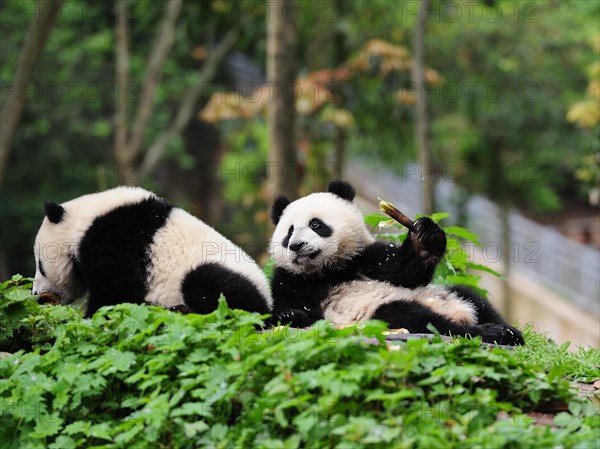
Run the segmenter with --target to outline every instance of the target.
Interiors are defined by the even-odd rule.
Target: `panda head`
[[[306,275],[320,274],[330,269],[341,268],[349,261],[374,241],[365,223],[361,212],[357,206],[352,203],[355,193],[354,189],[349,183],[341,181],[333,181],[329,184],[328,192],[315,193],[291,202],[284,196],[277,197],[272,207],[271,217],[276,227],[271,240],[270,251],[276,266],[297,274]]]
[[[69,212],[64,206],[51,202],[44,203],[45,217],[35,239],[34,251],[36,266],[36,272],[33,284],[32,293],[37,295],[44,294],[53,294],[59,296],[62,304],[68,304],[81,297],[85,294],[85,288],[78,273],[76,256],[77,238],[74,234]]]

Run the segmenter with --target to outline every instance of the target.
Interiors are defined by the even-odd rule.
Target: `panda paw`
[[[173,312],[177,312],[182,314],[186,314],[193,313],[193,312],[187,305],[183,304],[178,304],[180,305],[172,306],[167,309]]]
[[[279,324],[284,325],[288,324],[292,327],[297,328],[302,328],[311,326],[316,320],[311,318],[305,311],[298,309],[284,309],[282,310],[278,310],[273,312],[271,317],[268,319],[267,323],[272,326],[275,326]]]
[[[524,341],[522,333],[517,329],[515,327],[491,323],[486,323],[479,326],[480,330],[479,334],[481,337],[483,342],[495,344],[511,346],[524,345]]]
[[[411,240],[414,248],[420,258],[425,259],[434,258],[438,260],[443,256],[446,248],[446,236],[443,230],[435,223],[431,219],[426,217],[423,217],[416,220],[414,223],[415,232],[411,233]]]

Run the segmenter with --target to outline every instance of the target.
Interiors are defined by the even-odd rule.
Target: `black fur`
[[[184,278],[182,284],[182,292],[186,306],[195,313],[210,313],[217,309],[219,295],[224,294],[229,307],[264,313],[269,313],[265,299],[251,281],[243,276],[217,263],[203,264],[189,272]]]
[[[332,228],[326,224],[321,220],[317,218],[313,218],[309,223],[309,228],[321,237],[325,238],[330,237],[333,233]]]
[[[44,205],[45,214],[49,221],[56,224],[63,220],[65,212],[64,208],[60,205],[54,202],[46,201]]]
[[[364,278],[390,282],[396,285],[412,288],[428,284],[432,280],[435,264],[427,264],[418,259],[414,259],[415,254],[408,240],[400,247],[382,242],[376,242],[370,245],[361,253],[344,265],[338,265],[330,267],[321,272],[304,276],[295,274],[279,267],[275,267],[272,283],[272,290],[274,301],[274,319],[290,314],[294,317],[300,316],[300,322],[306,322],[306,315],[314,319],[308,325],[317,320],[322,319],[321,304],[327,297],[332,288],[343,283]],[[282,323],[291,323],[295,325],[299,325],[296,320],[282,320]]]
[[[340,180],[334,180],[329,183],[328,190],[331,193],[333,193],[341,198],[346,200],[352,202],[355,196],[355,190],[351,184],[347,182]]]
[[[323,318],[322,304],[334,286],[355,280],[372,279],[411,289],[429,284],[432,280],[436,266],[444,255],[446,247],[446,235],[430,218],[421,218],[415,222],[415,232],[410,232],[405,241],[399,246],[379,241],[371,244],[346,264],[339,264],[312,275],[297,275],[279,267],[275,268],[272,283],[274,306],[272,321],[299,327],[306,327]],[[427,324],[431,323],[443,334],[481,336],[483,341],[501,344],[523,344],[522,334],[516,329],[509,326],[491,304],[466,287],[455,286],[448,288],[474,305],[478,316],[478,324],[473,326],[463,326],[419,303],[399,300],[380,306],[373,317],[388,322],[391,328],[406,328],[413,332],[428,332]]]
[[[460,285],[448,286],[448,290],[455,292],[467,301],[473,304],[477,312],[480,323],[491,323],[505,325],[505,321],[498,311],[486,300],[469,287]]]
[[[294,227],[292,226],[291,225],[286,236],[283,240],[282,242],[282,246],[285,248],[287,248],[291,237],[294,230]]]
[[[271,210],[271,219],[273,224],[277,225],[286,207],[290,204],[290,200],[284,195],[279,195],[274,201]]]
[[[41,258],[40,259],[38,262],[38,269],[41,275],[45,277],[46,276],[45,269],[44,271],[43,266]]]
[[[275,268],[272,284],[272,289],[274,300],[274,316],[292,310],[308,310],[310,315],[318,319],[322,318],[321,310],[321,302],[326,299],[330,290],[341,283],[363,278],[389,282],[395,285],[410,288],[426,285],[431,282],[437,262],[445,252],[446,239],[442,230],[429,219],[422,219],[422,225],[418,228],[421,232],[415,240],[409,237],[399,246],[379,241],[368,246],[359,254],[344,265],[335,265],[315,274],[307,276],[297,275],[278,267]],[[415,250],[413,241],[419,241],[420,236],[422,245],[426,245],[431,257],[424,259],[418,256]]]
[[[84,236],[80,244],[78,267],[79,275],[89,291],[89,298],[86,316],[90,316],[100,307],[125,302],[142,303],[147,293],[147,276],[151,261],[148,255],[148,249],[156,232],[164,225],[172,209],[171,205],[165,200],[153,197],[135,204],[124,205],[96,218]]]
[[[441,334],[452,335],[462,335],[481,336],[483,342],[505,345],[523,345],[524,341],[520,332],[502,321],[501,323],[482,321],[480,315],[477,325],[467,326],[455,323],[446,317],[433,311],[423,304],[409,301],[400,300],[381,305],[371,318],[386,321],[392,329],[406,328],[415,333],[428,333],[427,325],[432,324]]]
[[[71,263],[73,267],[73,273],[74,281],[76,285],[84,286],[86,285],[86,281],[84,279],[79,261],[75,255],[76,254],[70,253],[69,256]]]
[[[367,247],[357,258],[361,268],[362,274],[369,278],[389,282],[394,285],[412,288],[428,285],[431,281],[437,264],[444,254],[446,247],[446,237],[443,231],[429,218],[421,218],[415,222],[416,234],[411,232],[400,246],[380,241],[374,243]]]

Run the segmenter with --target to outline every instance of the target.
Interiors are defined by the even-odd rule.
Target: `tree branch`
[[[64,0],[40,0],[36,5],[36,10],[40,9],[43,13],[38,15],[37,13],[32,17],[24,43],[20,53],[13,81],[14,91],[7,99],[0,112],[0,188],[4,180],[4,172],[12,146],[13,139],[21,117],[25,101],[25,94],[27,86],[31,79],[34,68],[40,57],[50,32],[58,17]]]
[[[160,134],[151,145],[142,162],[139,170],[138,179],[142,179],[151,173],[168,145],[176,135],[180,134],[192,118],[198,98],[202,93],[204,85],[213,78],[218,66],[220,62],[227,54],[235,42],[238,36],[238,31],[232,28],[214,50],[210,51],[206,60],[199,74],[198,81],[187,90],[185,94],[175,117],[168,129]]]
[[[165,16],[162,22],[151,53],[143,85],[130,141],[127,148],[129,160],[133,160],[139,153],[143,138],[144,132],[152,111],[155,94],[161,75],[161,69],[165,59],[169,52],[174,40],[175,28],[176,21],[182,7],[182,0],[167,0],[165,7]]]

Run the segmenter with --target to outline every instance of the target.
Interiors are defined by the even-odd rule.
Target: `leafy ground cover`
[[[482,348],[477,340],[462,338],[449,343],[442,340],[413,340],[389,348],[384,341],[385,324],[376,321],[337,330],[321,322],[306,331],[283,328],[261,331],[262,316],[231,309],[222,300],[217,311],[208,315],[183,315],[158,308],[127,304],[102,309],[87,321],[75,308],[39,304],[30,291],[30,280],[18,276],[0,285],[0,416],[0,446],[7,448],[116,448],[120,447],[319,448],[599,448],[600,421],[595,394],[582,395],[573,382],[587,384],[599,377],[600,351],[592,348],[571,352],[529,329],[525,331],[527,346],[513,350]],[[550,420],[540,421],[534,412],[554,410]],[[369,344],[374,338],[383,344]]]

